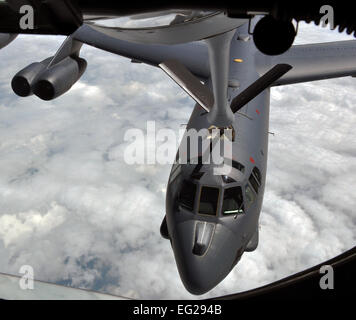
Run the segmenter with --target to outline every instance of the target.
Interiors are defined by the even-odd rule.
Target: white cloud
[[[17,274],[21,265],[28,264],[34,266],[36,278],[141,298],[195,298],[184,289],[180,280],[169,242],[160,237],[159,229],[165,210],[165,189],[170,168],[168,165],[126,165],[123,160],[124,134],[130,128],[146,129],[146,121],[155,119],[157,128],[173,128],[178,132],[180,125],[187,122],[194,104],[168,77],[157,69],[141,64],[131,64],[129,60],[86,46],[82,50],[82,56],[88,60],[88,68],[81,80],[66,94],[52,102],[44,102],[35,97],[19,98],[12,93],[10,85],[11,77],[19,70],[32,62],[41,60],[54,53],[64,37],[21,36],[0,53],[0,204],[0,271]],[[237,292],[263,285],[324,261],[350,248],[355,244],[356,202],[353,190],[356,184],[356,133],[354,129],[356,115],[355,78],[346,78],[272,88],[270,130],[276,133],[270,137],[270,145],[266,191],[261,217],[260,245],[256,251],[244,254],[238,265],[222,283],[202,298]],[[352,37],[301,23],[297,43],[339,40]]]
[[[53,229],[64,222],[66,209],[60,206],[55,203],[51,203],[51,207],[46,214],[31,210],[14,215],[4,214],[0,217],[0,235],[4,243],[5,249],[10,245],[15,245],[21,242],[28,241],[28,238],[32,235],[41,238],[48,234]]]

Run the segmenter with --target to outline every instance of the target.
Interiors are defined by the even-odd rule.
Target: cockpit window
[[[197,179],[198,180],[204,175],[204,174],[205,173],[200,171],[203,165],[202,162],[202,157],[198,157],[198,164],[196,164],[191,174],[191,178],[193,179]]]
[[[212,215],[216,215],[219,198],[219,189],[214,187],[203,186],[201,189],[199,205],[199,210],[197,211],[201,214]]]
[[[249,178],[249,181],[256,193],[258,193],[258,189],[259,187],[258,182],[257,182],[255,177],[254,177],[252,173]]]
[[[186,180],[184,180],[182,184],[181,189],[179,195],[179,204],[186,209],[190,211],[193,211],[194,207],[194,203],[196,191],[196,185],[190,181]]]
[[[171,183],[181,172],[181,166],[177,161],[172,167],[171,173],[170,176],[169,183]]]
[[[261,184],[261,174],[260,170],[256,167],[254,167],[251,174],[249,178],[249,181],[256,193],[258,193],[258,190]]]
[[[236,180],[226,175],[221,175],[222,179],[224,183],[231,183],[236,182]]]
[[[244,164],[243,166],[241,163],[240,163],[234,160],[232,160],[232,167],[242,172],[243,174],[245,170]]]
[[[257,180],[259,184],[260,186],[261,184],[261,174],[260,170],[256,167],[254,167],[252,171],[252,172]]]
[[[223,215],[237,214],[242,213],[244,212],[244,208],[242,190],[240,186],[236,186],[231,188],[225,189],[224,194],[223,206],[222,211]]]
[[[246,207],[248,208],[254,201],[256,197],[255,193],[252,191],[251,187],[247,184],[245,188],[246,202]]]

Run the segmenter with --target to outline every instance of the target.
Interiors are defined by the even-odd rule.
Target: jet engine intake
[[[36,62],[29,65],[23,69],[18,72],[13,78],[11,84],[13,91],[18,95],[22,97],[26,97],[33,94],[33,87],[37,78],[39,74],[45,70],[48,64],[49,64],[53,57],[50,57],[40,62]]]
[[[85,70],[87,65],[86,60],[76,56],[72,57],[68,56],[54,65],[48,67],[53,58],[52,56],[40,62],[36,62],[31,64],[17,73],[13,78],[11,83],[13,91],[18,95],[24,97],[34,94],[44,100],[51,100],[56,98],[68,91],[72,86],[81,77]]]
[[[40,98],[44,100],[50,100],[54,99],[68,91],[72,86],[73,84],[77,82],[84,72],[86,68],[87,64],[86,60],[79,57],[71,58],[73,57],[68,57],[41,73],[37,79],[33,90],[35,94]]]

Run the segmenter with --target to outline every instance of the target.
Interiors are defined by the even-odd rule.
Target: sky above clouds
[[[160,237],[159,228],[165,213],[165,190],[171,165],[127,165],[122,156],[128,143],[124,140],[124,133],[131,128],[146,129],[147,121],[156,120],[156,128],[170,128],[177,131],[187,122],[195,103],[160,70],[143,64],[131,64],[130,60],[84,45],[80,55],[88,61],[88,67],[81,79],[70,91],[53,101],[43,101],[34,96],[21,99],[12,92],[10,84],[13,74],[34,61],[40,61],[55,53],[65,37],[45,36],[20,36],[0,53],[0,272],[18,274],[21,265],[33,265],[36,279],[143,299],[190,299],[195,297],[186,291],[179,277],[170,243]],[[256,251],[244,254],[239,263],[223,282],[200,298],[205,298],[234,293],[264,285],[305,269],[335,256],[355,245],[356,205],[355,189],[356,183],[356,78],[344,78],[277,87],[271,90],[270,130],[276,134],[270,137],[267,182],[260,222],[260,242]],[[353,37],[313,25],[301,24],[295,44],[355,39]]]

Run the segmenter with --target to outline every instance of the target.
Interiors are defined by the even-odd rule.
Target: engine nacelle
[[[17,73],[12,80],[11,84],[14,92],[18,95],[24,97],[31,95],[33,93],[43,100],[51,100],[61,95],[69,90],[75,82],[79,79],[86,69],[87,64],[86,60],[76,56],[74,57],[67,57],[59,62],[52,66],[48,67],[53,57],[50,57],[40,62],[36,62],[31,64]]]
[[[84,72],[86,68],[87,64],[86,60],[79,57],[67,57],[58,63],[42,72],[39,75],[36,79],[33,89],[33,92],[40,98],[44,100],[51,100],[61,95],[66,92],[71,88],[73,84],[77,82]]]
[[[17,34],[1,33],[0,34],[0,49],[6,46],[11,42],[17,37]]]
[[[257,22],[253,32],[253,38],[255,46],[263,53],[267,55],[279,55],[283,53],[289,49],[292,45],[294,41],[296,35],[296,31],[291,21],[278,20],[271,16],[267,15]]]
[[[50,57],[40,62],[36,62],[29,65],[25,68],[18,72],[13,78],[11,84],[13,90],[18,96],[26,97],[33,94],[33,87],[37,78],[39,74],[45,70],[48,64],[49,64],[53,57]]]

